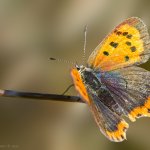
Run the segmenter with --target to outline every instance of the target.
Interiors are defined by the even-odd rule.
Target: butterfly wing
[[[138,118],[141,117],[146,116],[150,117],[150,72],[142,68],[134,66],[130,66],[132,67],[128,67],[109,72],[105,72],[101,78],[102,83],[106,86],[112,96],[117,104],[123,109],[123,114],[127,116],[128,116],[131,121],[135,121],[137,117]]]
[[[85,86],[85,82],[83,82],[83,79],[77,69],[73,69],[71,73],[75,86],[76,90],[80,93],[80,95],[83,99],[89,106],[91,111],[92,112],[96,122],[99,127],[101,131],[109,140],[117,142],[124,141],[122,140],[126,139],[126,131],[128,127],[128,124],[122,119],[121,115],[123,114],[122,109],[114,100],[112,96],[110,94],[108,90],[102,87],[103,88],[98,89],[98,91],[94,90],[89,86],[92,85],[92,82],[88,84],[87,82]],[[92,80],[95,78],[91,79]]]
[[[150,55],[150,41],[147,29],[145,25],[142,20],[136,17],[131,17],[123,22],[114,29],[96,48],[90,56],[88,60],[88,66],[95,69],[101,69],[101,71],[109,71],[124,67],[133,65],[134,64],[140,64],[145,62],[149,59]]]
[[[126,131],[128,127],[128,125],[119,115],[115,113],[101,101],[101,98],[97,96],[97,95],[93,93],[88,90],[89,96],[92,101],[91,102],[89,106],[90,106],[91,113],[92,112],[96,122],[99,127],[101,132],[110,140],[116,142],[120,142],[126,139]]]

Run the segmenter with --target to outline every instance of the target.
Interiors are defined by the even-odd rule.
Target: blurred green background
[[[86,56],[88,57],[92,51],[107,34],[119,23],[128,17],[135,16],[142,18],[150,30],[150,0],[92,0],[40,0],[1,0],[0,5],[0,87],[4,89],[9,89],[32,92],[51,93],[61,94],[72,82],[70,75],[70,69],[74,66],[60,62],[50,61],[48,57],[53,57],[67,60],[76,61],[80,64],[82,63],[83,47],[84,40],[83,31],[85,25],[88,24],[87,49]],[[130,123],[130,127],[127,133],[127,141],[120,143],[113,143],[106,139],[100,132],[90,112],[85,104],[69,103],[46,101],[39,101],[28,99],[0,98],[0,149],[39,150],[37,149],[50,150],[110,150],[124,149],[150,150],[150,118],[142,118],[134,123]],[[150,61],[141,66],[150,70]],[[73,87],[67,94],[76,95],[76,92]]]

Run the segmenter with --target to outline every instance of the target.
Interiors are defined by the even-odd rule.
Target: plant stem
[[[29,98],[37,100],[49,100],[56,101],[71,102],[75,102],[84,103],[84,101],[78,96],[61,95],[55,94],[50,94],[40,93],[24,92],[20,91],[8,90],[0,90],[0,96],[5,97],[18,97],[25,98]]]

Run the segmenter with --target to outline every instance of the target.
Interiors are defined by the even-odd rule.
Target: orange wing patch
[[[132,121],[136,121],[136,118],[139,118],[145,116],[146,117],[150,117],[150,95],[143,106],[141,106],[137,107],[132,110],[128,115],[129,119]]]
[[[89,104],[90,104],[90,101],[86,90],[85,86],[82,81],[81,77],[77,69],[74,68],[73,70],[72,68],[71,75],[73,79],[74,84],[76,89],[84,100]]]
[[[106,133],[110,140],[118,142],[124,141],[122,140],[126,139],[126,130],[127,130],[129,126],[125,121],[122,121],[118,124],[117,129],[116,131],[109,132],[111,131],[106,131]]]
[[[143,63],[147,61],[150,55],[150,51],[149,50],[150,46],[150,42],[148,33],[144,23],[138,18],[129,18],[124,22],[117,26],[113,32],[108,35],[105,39],[96,49],[91,55],[89,58],[88,63],[89,66],[95,68],[99,68],[103,71],[108,71],[128,66],[135,64],[138,64]]]

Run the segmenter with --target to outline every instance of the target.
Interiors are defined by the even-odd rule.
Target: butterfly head
[[[74,69],[75,69],[82,75],[86,72],[92,72],[94,71],[90,68],[86,67],[82,65],[80,65],[80,66],[76,64]]]
[[[75,69],[81,74],[86,70],[86,67],[82,65],[78,65],[76,64],[74,68]]]

